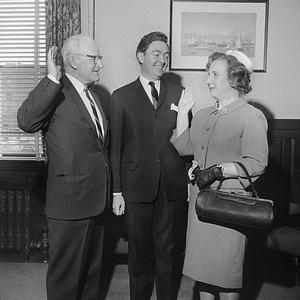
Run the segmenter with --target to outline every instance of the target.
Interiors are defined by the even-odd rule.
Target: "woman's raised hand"
[[[181,97],[179,101],[178,107],[179,111],[182,111],[187,113],[190,109],[191,110],[194,105],[195,101],[195,97],[194,92],[192,87],[186,87],[182,92]]]

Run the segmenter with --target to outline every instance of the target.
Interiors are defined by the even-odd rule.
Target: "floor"
[[[295,277],[296,271],[294,261],[289,257],[284,256],[274,252],[266,251],[261,246],[257,239],[249,239],[248,250],[245,265],[245,281],[243,294],[240,300],[300,300],[300,285],[295,285]],[[2,251],[0,254],[0,300],[46,300],[45,285],[45,279],[47,264],[43,262],[43,255],[37,251],[32,253],[29,263],[23,263],[21,253]],[[126,241],[119,236],[111,236],[105,243],[105,256],[103,268],[102,287],[102,291],[100,300],[125,300],[129,299],[129,282],[127,266]],[[177,300],[200,300],[196,284],[189,278],[183,276],[178,295]],[[154,290],[151,300],[156,300],[155,292]]]
[[[46,300],[45,282],[45,278],[47,267],[47,263],[40,263],[0,262],[0,300]],[[295,286],[290,283],[275,282],[269,280],[252,287],[248,285],[241,300],[300,300],[300,286]],[[120,263],[114,266],[110,273],[112,276],[106,276],[105,280],[102,280],[102,292],[100,300],[129,300],[129,291],[127,265]],[[193,281],[187,277],[183,277],[179,291],[177,300],[200,300]],[[151,300],[157,300],[154,291]]]

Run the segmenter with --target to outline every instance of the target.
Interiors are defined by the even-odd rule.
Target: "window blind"
[[[45,0],[0,0],[0,159],[28,159],[39,160],[44,159],[45,155],[44,146],[41,133],[29,134],[24,132],[17,127],[17,110],[32,89],[45,74],[46,63],[45,6]]]

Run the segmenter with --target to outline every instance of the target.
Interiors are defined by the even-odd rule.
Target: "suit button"
[[[205,148],[205,146],[203,144],[201,147],[201,150],[204,150]]]
[[[156,162],[159,163],[160,161],[158,158]]]

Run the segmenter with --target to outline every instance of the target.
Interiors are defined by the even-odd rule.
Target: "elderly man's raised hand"
[[[58,81],[59,81],[62,75],[61,71],[61,67],[56,65],[55,63],[55,59],[57,54],[57,47],[55,46],[51,46],[49,49],[47,56],[47,62],[48,74],[52,76]]]

